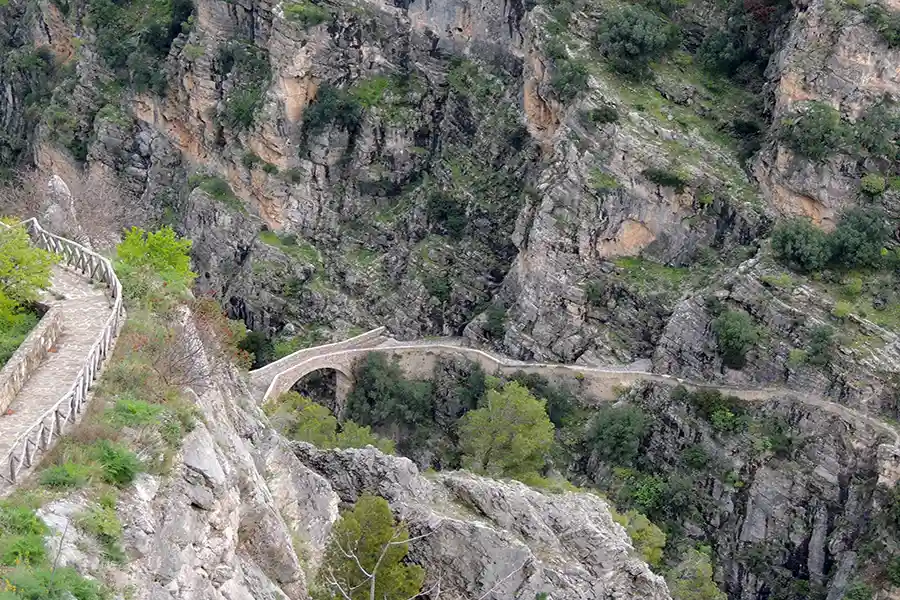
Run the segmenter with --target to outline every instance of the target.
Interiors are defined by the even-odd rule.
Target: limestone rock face
[[[386,455],[371,447],[359,450],[320,450],[309,444],[296,443],[292,446],[297,457],[331,482],[343,501],[354,502],[361,493],[374,493],[388,498],[395,516],[407,522],[411,536],[426,536],[410,544],[410,559],[426,567],[429,586],[439,582],[442,598],[533,598],[542,592],[553,598],[638,598],[666,600],[669,596],[665,582],[637,557],[623,528],[612,520],[607,503],[591,493],[544,494],[517,482],[500,482],[464,473],[442,473],[424,478],[410,460]]]

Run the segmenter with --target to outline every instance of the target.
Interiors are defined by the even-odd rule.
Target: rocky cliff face
[[[204,393],[194,397],[202,421],[185,439],[168,475],[142,475],[117,501],[117,511],[124,528],[123,547],[128,559],[123,567],[102,561],[97,541],[72,525],[87,501],[78,495],[51,501],[38,513],[52,528],[50,547],[61,547],[61,563],[102,578],[140,600],[176,599],[306,598],[341,503],[353,503],[361,493],[379,494],[388,500],[396,518],[406,521],[413,536],[426,535],[410,544],[409,559],[427,569],[428,589],[437,583],[441,598],[533,598],[541,592],[553,597],[670,599],[666,584],[636,554],[624,529],[613,521],[606,502],[589,493],[546,495],[515,482],[500,482],[457,472],[424,477],[409,459],[386,455],[374,449],[324,451],[307,444],[290,444],[269,427],[258,408],[251,403],[240,380],[228,375],[212,380]]]
[[[679,512],[680,530],[690,538],[714,540],[717,577],[731,598],[842,598],[846,590],[880,562],[872,554],[879,538],[890,537],[880,516],[896,478],[896,438],[850,415],[836,414],[786,399],[753,407],[752,418],[757,424],[740,433],[730,433],[712,426],[685,402],[671,398],[667,390],[648,386],[631,391],[627,399],[654,416],[641,449],[641,464],[655,473],[665,474],[667,482],[686,481],[686,497],[673,492],[665,501],[667,510]],[[609,470],[589,456],[582,468],[587,476],[602,479]],[[685,458],[692,453],[704,456],[701,461]]]

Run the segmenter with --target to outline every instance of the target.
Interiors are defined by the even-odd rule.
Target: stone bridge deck
[[[886,434],[900,447],[900,432],[881,420],[854,409],[815,395],[806,394],[784,387],[734,387],[687,380],[664,374],[616,366],[603,367],[518,361],[466,346],[457,338],[426,339],[407,342],[386,337],[384,328],[379,328],[356,337],[334,344],[304,349],[250,373],[251,389],[257,402],[261,404],[273,399],[290,390],[296,382],[314,371],[330,368],[338,373],[337,407],[343,407],[345,394],[352,388],[353,362],[371,352],[379,352],[397,358],[403,371],[412,377],[425,378],[429,377],[438,358],[456,356],[478,363],[488,373],[511,374],[519,371],[538,374],[551,379],[567,378],[578,383],[582,390],[595,399],[610,401],[616,398],[620,388],[648,381],[670,386],[682,385],[689,390],[711,389],[752,402],[762,402],[779,399],[787,399],[809,405],[852,421],[865,423]]]
[[[50,292],[44,300],[45,304],[62,309],[62,332],[56,343],[56,351],[43,361],[18,393],[6,414],[0,415],[0,456],[5,456],[11,451],[16,440],[60,400],[70,389],[84,365],[86,357],[102,332],[113,310],[102,287],[93,285],[81,275],[62,267],[55,267]]]

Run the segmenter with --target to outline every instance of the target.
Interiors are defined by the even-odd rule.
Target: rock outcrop
[[[665,582],[637,557],[623,528],[612,520],[607,502],[590,493],[545,494],[517,482],[500,482],[464,473],[440,473],[424,477],[410,460],[386,455],[371,447],[359,450],[320,450],[309,444],[295,443],[292,448],[299,459],[330,481],[343,501],[352,503],[362,493],[373,493],[388,498],[394,513],[408,524],[411,536],[425,536],[410,545],[410,559],[424,566],[428,572],[426,586],[439,585],[442,598],[534,598],[543,593],[552,598],[641,598],[662,600],[669,597]]]

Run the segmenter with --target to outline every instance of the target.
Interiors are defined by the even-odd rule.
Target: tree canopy
[[[54,255],[31,244],[30,238],[24,227],[12,223],[9,228],[0,226],[0,312],[5,309],[15,311],[17,307],[21,307],[38,299],[40,291],[50,285],[51,268],[55,261]]]
[[[148,299],[163,293],[163,287],[166,295],[180,293],[189,290],[196,276],[190,269],[190,250],[192,246],[191,240],[178,237],[172,228],[166,226],[155,232],[149,232],[135,226],[127,231],[123,240],[116,248],[116,265],[118,274],[130,296],[137,299]]]
[[[421,589],[425,575],[424,569],[417,565],[407,565],[402,562],[407,557],[409,535],[405,524],[396,524],[388,504],[383,498],[367,494],[361,496],[352,509],[344,514],[334,526],[319,575],[320,584],[323,589],[314,596],[319,600],[336,598],[358,600],[406,600],[416,595]]]
[[[483,407],[466,413],[461,419],[458,428],[464,465],[473,470],[494,476],[517,477],[538,472],[545,465],[545,456],[552,446],[554,435],[554,427],[547,414],[544,401],[536,399],[524,386],[516,382],[509,382],[501,390],[488,390]]]

